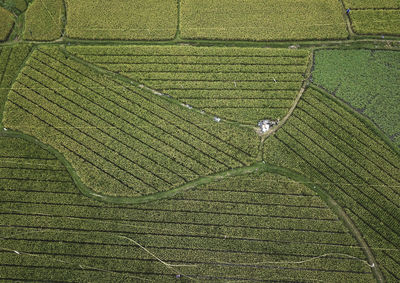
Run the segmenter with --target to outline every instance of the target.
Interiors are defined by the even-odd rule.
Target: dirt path
[[[309,61],[305,75],[305,78],[302,85],[300,90],[287,114],[286,114],[282,120],[281,119],[277,125],[278,126],[273,127],[268,131],[262,135],[261,143],[260,148],[264,143],[265,139],[272,135],[282,127],[291,116],[292,115],[300,100],[309,83],[309,77],[310,79],[313,64],[314,52],[314,50],[311,50]]]
[[[328,200],[328,204],[336,213],[348,228],[362,248],[367,258],[372,271],[375,277],[378,282],[385,282],[383,275],[380,270],[373,254],[370,248],[367,243],[364,239],[361,233],[351,219],[346,213],[343,208],[339,206],[335,200],[329,196]]]

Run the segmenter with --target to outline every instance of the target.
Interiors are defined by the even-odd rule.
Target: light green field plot
[[[315,64],[313,74],[313,79],[316,84],[320,85],[339,98],[350,104],[354,108],[368,117],[390,137],[400,132],[400,110],[399,106],[400,96],[400,52],[386,51],[354,50],[323,50],[315,53]]]
[[[27,2],[32,2],[29,0],[15,0],[14,3],[15,3],[15,7],[18,11],[22,13],[23,12],[25,11],[28,5],[27,6]]]
[[[265,119],[276,120],[283,118],[287,113],[299,91],[305,76],[307,65],[310,60],[310,53],[305,50],[273,49],[259,48],[222,48],[178,46],[169,47],[165,46],[125,46],[101,47],[97,46],[89,47],[71,47],[67,50],[79,57],[98,66],[125,76],[157,91],[171,96],[183,103],[221,118],[256,126],[258,121]]]
[[[65,22],[64,7],[63,0],[36,0],[31,4],[30,4],[25,14],[25,24],[24,29],[23,36],[25,40],[29,40],[46,41],[55,40],[61,37],[63,30]]]
[[[170,39],[174,38],[177,28],[177,16],[178,6],[176,0],[153,0],[141,1],[135,0],[127,1],[117,0],[113,1],[103,0],[66,0],[67,10],[67,26],[66,28],[67,36],[72,38],[95,39],[123,39],[140,40],[144,39],[151,40]]]
[[[391,274],[399,274],[400,270],[398,248],[400,244],[400,194],[398,189],[400,185],[400,156],[373,131],[370,123],[367,127],[366,122],[356,118],[350,109],[346,109],[341,103],[335,101],[327,95],[313,89],[309,89],[304,94],[292,116],[282,128],[272,137],[266,140],[264,158],[267,162],[295,170],[307,176],[318,184],[323,185],[325,191],[333,197],[345,210],[360,230],[376,257],[377,261],[385,267],[383,271],[388,280],[392,281],[397,277]],[[386,249],[390,253],[394,250],[393,257],[397,264],[385,265],[387,258],[381,251]]]
[[[7,39],[13,27],[14,23],[14,18],[11,12],[10,12],[2,7],[0,7],[0,41],[8,40]]]
[[[335,39],[347,37],[346,25],[342,13],[342,8],[339,1],[333,0],[322,1],[318,0],[297,0],[271,1],[253,0],[244,2],[237,0],[223,0],[219,1],[209,0],[187,0],[181,2],[181,15],[180,34],[182,38],[202,39],[247,40],[291,40],[314,39]]]

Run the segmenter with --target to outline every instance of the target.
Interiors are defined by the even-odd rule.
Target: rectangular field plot
[[[301,0],[295,1],[291,0],[271,1],[253,0],[249,1],[225,0],[216,1],[212,0],[188,0],[181,3],[181,38],[194,39],[261,40],[287,40],[320,39],[338,39],[347,37],[346,25],[342,13],[342,9],[339,1],[331,0]]]
[[[396,9],[392,10],[380,10],[378,9],[374,10],[355,10],[351,11],[350,15],[354,31],[359,34],[377,34],[392,35],[396,35],[400,34],[400,10]]]
[[[171,39],[176,35],[177,21],[177,2],[174,0],[151,0],[143,1],[133,0],[127,1],[115,0],[111,1],[103,0],[67,0],[67,24],[66,31],[68,37],[86,39],[123,39],[138,40],[147,39],[152,40]]]
[[[100,67],[127,77],[148,87],[159,93],[168,95],[186,104],[226,120],[231,120],[255,126],[257,122],[264,119],[275,120],[282,119],[291,107],[304,79],[310,55],[309,51],[305,50],[274,49],[260,48],[233,48],[178,46],[70,46],[68,51],[81,58]]]

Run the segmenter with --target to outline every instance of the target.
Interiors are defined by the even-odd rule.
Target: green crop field
[[[304,50],[270,49],[248,48],[198,48],[182,46],[178,47],[154,47],[150,46],[130,47],[123,46],[107,47],[74,47],[67,48],[72,53],[85,60],[98,66],[119,74],[150,87],[159,93],[169,95],[186,105],[194,107],[221,118],[255,126],[261,119],[279,120],[285,116],[298,93],[304,80],[310,53]]]
[[[0,7],[0,41],[5,41],[8,37],[13,27],[14,23],[14,21],[12,13],[2,7]]]
[[[25,14],[25,28],[23,34],[24,39],[29,40],[33,40],[48,41],[57,39],[61,37],[65,22],[64,15],[64,7],[63,0],[39,0],[33,2],[28,8]]]
[[[7,99],[7,95],[10,88],[15,78],[18,74],[26,58],[30,52],[32,46],[27,44],[23,45],[22,44],[14,47],[1,47],[0,50],[0,117],[2,118],[3,115],[4,105]]]
[[[318,276],[323,280],[334,278],[371,281],[372,275],[361,250],[347,229],[317,194],[304,185],[273,173],[262,173],[241,177],[231,177],[215,184],[205,185],[171,199],[132,207],[103,204],[90,200],[79,194],[66,170],[56,158],[37,146],[29,145],[24,141],[2,137],[0,141],[2,148],[0,163],[1,184],[2,188],[0,205],[1,223],[1,252],[2,278],[30,279],[34,281],[46,278],[51,281],[79,278],[83,281],[134,281],[139,280],[172,281],[179,275],[194,280],[261,280],[267,276],[272,279],[306,279]],[[289,262],[303,260],[305,264],[298,266]],[[15,156],[5,156],[11,150]],[[49,275],[48,269],[55,270]]]
[[[304,174],[319,184],[324,184],[325,189],[346,211],[352,218],[356,225],[362,229],[363,235],[369,243],[379,250],[395,250],[399,247],[400,223],[400,193],[398,189],[400,185],[400,157],[397,152],[388,146],[364,123],[338,102],[318,91],[310,88],[305,94],[287,124],[272,138],[267,140],[264,149],[264,160],[276,165],[295,170]],[[378,262],[387,260],[379,251],[377,257]],[[397,274],[398,268],[392,269],[387,265],[388,271]],[[399,256],[399,250],[394,255]]]
[[[145,39],[149,40],[168,39],[172,39],[176,35],[178,6],[177,1],[173,0],[154,0],[140,1],[136,0],[128,1],[122,1],[94,0],[90,1],[84,0],[66,0],[67,12],[67,23],[66,30],[67,36],[74,38],[89,39]]]
[[[181,37],[195,39],[218,39],[233,40],[237,39],[246,40],[289,40],[346,38],[348,34],[343,17],[340,2],[333,0],[322,1],[318,0],[300,0],[268,1],[254,0],[246,2],[235,0],[222,0],[218,1],[208,0],[186,0],[181,3]]]
[[[400,2],[396,0],[291,0],[273,1],[147,0],[0,0],[0,282],[312,282],[400,282]]]
[[[368,35],[372,34],[391,35],[400,35],[400,1],[396,0],[371,1],[351,0],[343,0],[346,7],[351,10],[349,14],[354,32],[358,34]]]
[[[400,109],[398,103],[400,100],[400,52],[360,50],[324,50],[315,53],[315,65],[313,73],[313,79],[315,83],[323,87],[336,96],[348,103],[354,108],[368,117],[382,129],[388,137],[394,138],[400,131]]]

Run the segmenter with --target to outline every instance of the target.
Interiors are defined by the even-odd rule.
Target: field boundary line
[[[344,0],[339,0],[341,4],[342,8],[342,12],[343,18],[346,24],[347,30],[349,34],[349,39],[351,39],[358,35],[353,31],[351,18],[347,12],[346,6],[345,5],[343,1]]]
[[[177,22],[176,33],[173,40],[178,40],[180,39],[181,27],[181,0],[177,0]]]

